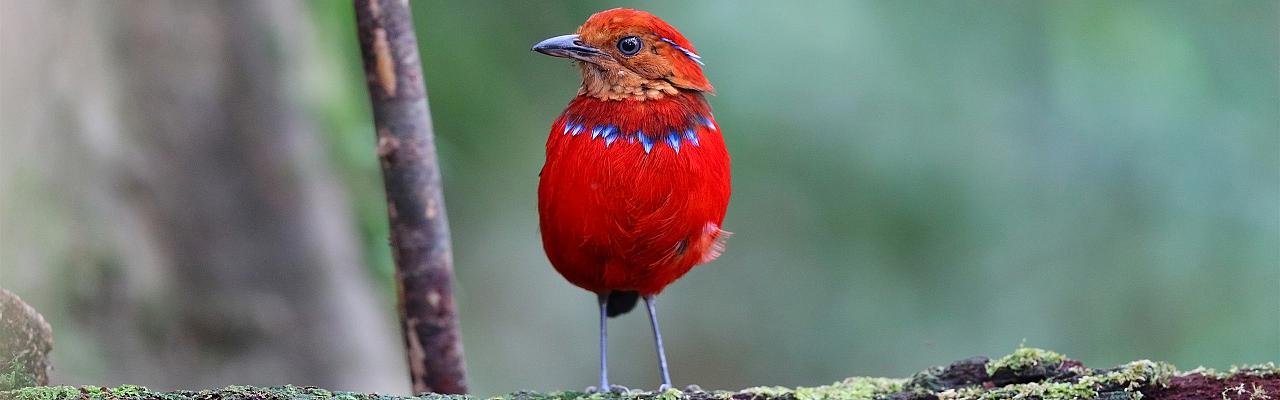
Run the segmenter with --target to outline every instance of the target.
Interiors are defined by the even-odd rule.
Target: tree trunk
[[[3,158],[4,239],[0,245],[0,283],[20,293],[52,319],[68,345],[55,352],[55,381],[138,382],[160,388],[292,383],[371,391],[405,391],[388,305],[378,298],[363,267],[349,209],[334,174],[327,169],[324,150],[291,91],[298,87],[314,37],[306,10],[296,1],[238,1],[183,2],[151,1],[99,2],[58,1],[6,2],[0,16],[3,32]]]

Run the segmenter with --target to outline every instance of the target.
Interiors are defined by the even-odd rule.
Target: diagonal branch
[[[421,72],[417,43],[407,0],[357,0],[355,4],[358,32],[376,126],[377,149],[384,178],[396,271],[400,317],[414,389],[417,393],[431,392],[457,394],[466,393],[464,361],[452,285],[453,276],[450,240],[426,91]]]

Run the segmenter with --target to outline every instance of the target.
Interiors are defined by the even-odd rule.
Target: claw
[[[702,392],[703,390],[701,387],[695,384],[691,384],[687,386],[686,385],[685,390],[687,392]]]
[[[609,391],[613,393],[624,394],[632,391],[628,388],[624,386],[613,384],[614,385],[610,385]]]
[[[663,383],[665,384],[662,384],[658,387],[657,392],[664,392],[671,389],[673,387],[669,384]]]

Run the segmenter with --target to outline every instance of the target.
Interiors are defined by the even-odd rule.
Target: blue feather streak
[[[668,145],[674,149],[677,154],[678,154],[680,150],[680,146],[681,138],[680,134],[675,131],[670,131],[666,136],[665,140]]]
[[[688,50],[677,44],[673,41],[669,39],[665,38],[661,38],[661,40],[667,43],[684,54],[693,61],[700,65],[705,66],[705,62],[701,61],[701,56]]]
[[[684,137],[688,140],[695,146],[701,147],[700,146],[699,140],[697,136],[695,128],[687,128],[684,132]]]
[[[653,138],[646,135],[641,131],[637,131],[636,135],[642,144],[644,148],[645,153],[649,153],[652,149],[654,145]]]
[[[605,140],[606,148],[610,145],[617,139],[619,132],[615,126],[611,125],[607,125],[602,128],[601,134]]]

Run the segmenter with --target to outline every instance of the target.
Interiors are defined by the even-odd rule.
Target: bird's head
[[[580,94],[613,100],[628,99],[655,99],[684,90],[713,93],[714,89],[703,74],[701,60],[691,43],[671,25],[649,13],[632,9],[618,8],[595,13],[573,34],[552,37],[535,45],[532,50],[548,55],[577,60],[583,75],[583,85]]]

